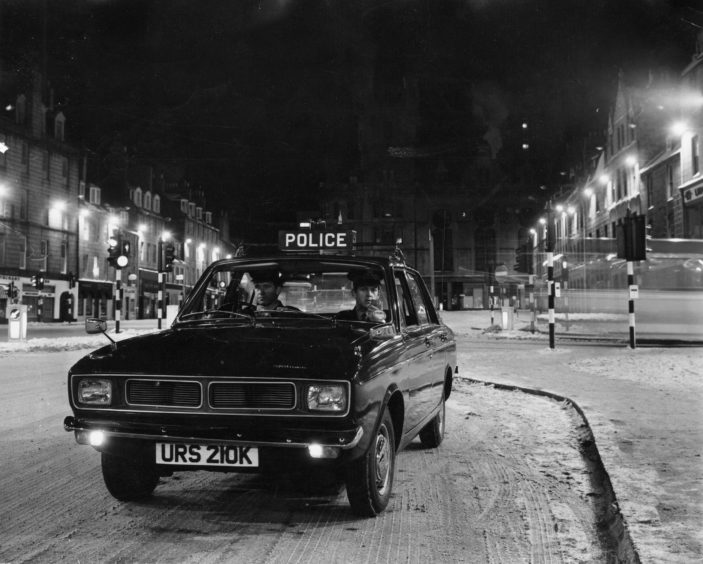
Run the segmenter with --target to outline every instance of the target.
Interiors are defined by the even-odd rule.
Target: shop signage
[[[699,199],[703,198],[703,185],[695,187],[689,188],[684,191],[683,198],[685,203],[689,203]]]

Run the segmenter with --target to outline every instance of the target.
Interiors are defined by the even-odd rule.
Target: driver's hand
[[[372,321],[379,322],[385,322],[386,320],[385,312],[375,306],[370,306],[367,310],[366,314],[368,319]]]

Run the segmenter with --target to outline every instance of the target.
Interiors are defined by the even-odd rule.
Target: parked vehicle
[[[110,344],[80,359],[68,372],[68,394],[73,414],[63,423],[80,444],[91,445],[101,453],[103,477],[108,490],[119,500],[135,500],[151,495],[161,477],[182,471],[202,470],[279,473],[290,468],[326,468],[344,480],[351,508],[359,515],[374,516],[386,508],[392,493],[396,454],[417,436],[426,448],[439,447],[444,435],[445,407],[456,368],[456,348],[453,332],[440,321],[420,274],[398,259],[297,254],[266,259],[225,259],[210,265],[168,329]],[[339,315],[355,306],[352,279],[369,272],[378,278],[377,308],[383,312],[378,319],[363,321]],[[256,307],[257,279],[274,272],[281,306],[267,311]],[[88,332],[106,331],[104,320],[87,320]]]

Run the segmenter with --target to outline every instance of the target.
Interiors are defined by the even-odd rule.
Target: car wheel
[[[147,462],[142,458],[121,457],[102,452],[101,457],[102,471],[105,484],[111,495],[120,501],[131,501],[145,498],[151,495],[158,482],[159,478],[155,465]]]
[[[428,448],[436,448],[442,443],[444,435],[445,428],[446,403],[443,395],[440,409],[436,416],[421,430],[419,434],[422,445]]]
[[[353,512],[361,516],[372,517],[382,512],[387,506],[390,499],[393,484],[396,453],[394,431],[390,414],[386,411],[372,443],[366,454],[351,464],[347,470],[346,479],[347,496]]]

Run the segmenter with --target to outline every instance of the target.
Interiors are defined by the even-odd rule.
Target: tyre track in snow
[[[58,560],[89,562],[225,562],[298,563],[315,561],[380,563],[445,561],[460,562],[568,562],[604,560],[597,543],[587,480],[564,407],[549,400],[457,381],[447,409],[447,437],[439,449],[423,449],[417,441],[398,456],[394,496],[387,511],[374,519],[358,519],[350,513],[343,488],[324,495],[311,495],[308,490],[256,476],[199,472],[180,474],[161,480],[153,498],[141,503],[120,503],[109,496],[103,486],[98,452],[79,446],[59,426],[67,410],[63,386],[50,385],[40,418],[34,410],[2,428],[1,445],[6,455],[0,462],[0,562],[54,562]],[[15,387],[12,397],[20,397],[21,377],[8,382]],[[66,375],[57,371],[53,378],[62,382]]]

